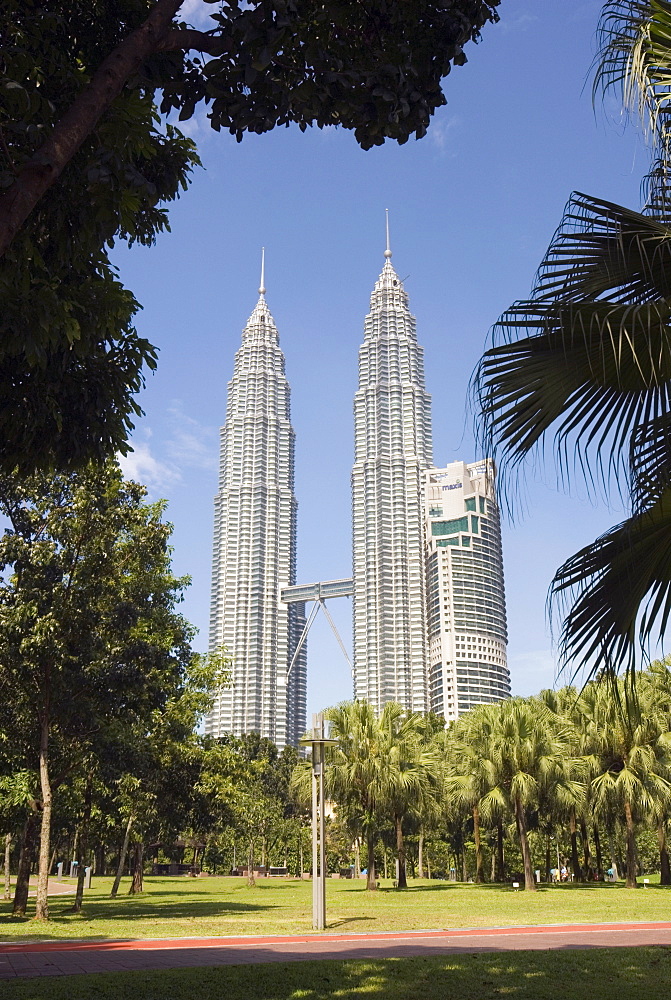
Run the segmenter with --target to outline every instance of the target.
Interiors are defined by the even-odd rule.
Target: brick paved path
[[[117,941],[57,941],[26,943],[0,943],[0,978],[61,975],[110,971],[161,969],[324,959],[360,959],[524,950],[569,949],[622,946],[660,945],[671,946],[671,923],[622,923],[618,924],[586,924],[362,934],[255,937],[190,938]]]

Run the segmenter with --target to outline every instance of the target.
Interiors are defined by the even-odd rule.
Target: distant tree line
[[[566,876],[578,881],[625,877],[628,887],[635,887],[638,870],[659,870],[662,884],[671,884],[667,839],[671,792],[671,670],[660,660],[636,675],[635,698],[622,679],[614,686],[593,680],[580,691],[571,687],[475,708],[446,728],[440,718],[409,713],[391,702],[377,719],[369,703],[349,702],[328,711],[338,743],[327,748],[327,794],[335,802],[332,841],[353,845],[357,866],[362,847],[369,889],[375,889],[380,869],[386,872],[389,853],[393,854],[398,887],[405,887],[409,845],[415,873],[498,881],[517,877],[533,892],[538,876],[549,881],[551,871],[566,868]],[[306,801],[310,762],[300,763],[291,783],[296,795]]]

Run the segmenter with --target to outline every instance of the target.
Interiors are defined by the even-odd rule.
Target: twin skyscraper
[[[379,713],[388,701],[397,701],[410,711],[436,711],[449,721],[476,704],[497,701],[511,694],[506,658],[506,621],[500,528],[490,462],[452,463],[442,470],[433,466],[430,395],[426,392],[423,355],[404,287],[392,265],[388,236],[384,265],[373,291],[359,355],[359,384],[354,401],[354,462],[352,477],[353,577],[341,582],[340,591],[353,594],[354,698],[368,700]],[[296,744],[306,729],[307,651],[302,639],[306,623],[304,604],[281,599],[296,582],[297,503],[294,492],[294,433],[290,419],[290,395],[277,328],[266,303],[263,266],[259,299],[245,327],[228,388],[226,419],[221,432],[219,487],[216,495],[210,633],[210,648],[225,647],[232,660],[232,684],[220,692],[204,727],[213,736],[257,732],[281,745]]]

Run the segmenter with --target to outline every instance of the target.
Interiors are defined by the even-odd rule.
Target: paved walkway
[[[0,943],[0,979],[132,970],[147,970],[324,959],[362,959],[526,950],[576,949],[624,946],[659,945],[671,946],[671,923],[640,923],[587,924],[446,930],[368,934],[158,939],[117,941],[74,941],[64,940],[28,943]]]

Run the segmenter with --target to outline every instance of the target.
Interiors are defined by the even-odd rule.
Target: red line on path
[[[671,931],[671,922],[632,922],[620,923],[512,926],[489,928],[468,928],[362,934],[277,936],[262,936],[156,939],[108,940],[83,941],[79,940],[38,941],[14,944],[8,942],[0,943],[0,954],[63,951],[126,951],[244,947],[255,948],[284,944],[336,944],[353,943],[365,946],[368,942],[387,941],[411,941],[421,939],[473,937],[491,937],[528,935],[577,933],[581,935],[596,933],[628,933],[634,931]]]

